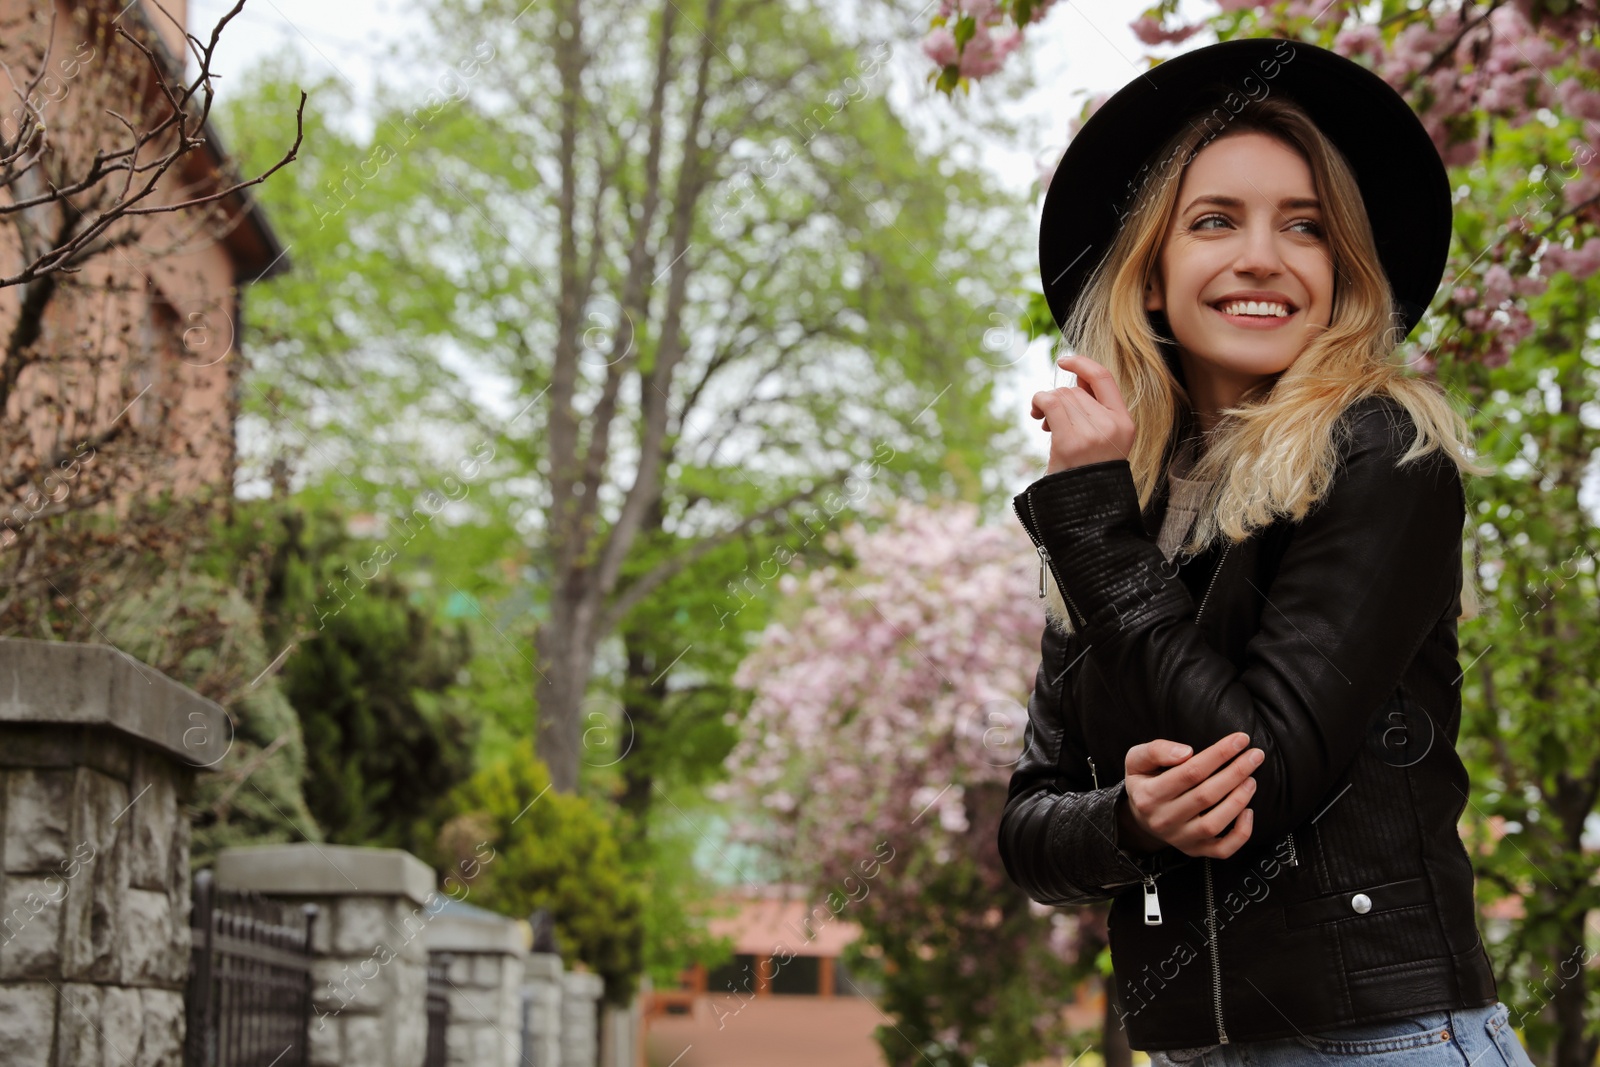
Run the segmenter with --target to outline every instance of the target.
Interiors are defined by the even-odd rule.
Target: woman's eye
[[[1294,227],[1308,227],[1301,231],[1311,236],[1322,237],[1323,233],[1321,225],[1316,221],[1309,219],[1299,219],[1290,225]],[[1191,230],[1200,230],[1210,228],[1205,225],[1207,222],[1214,221],[1231,224],[1231,220],[1220,214],[1208,214],[1195,220],[1191,225]]]

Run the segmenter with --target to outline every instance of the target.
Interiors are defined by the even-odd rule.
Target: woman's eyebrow
[[[1196,198],[1184,209],[1185,213],[1203,204],[1239,209],[1244,207],[1244,202],[1241,198],[1214,194],[1206,194]],[[1321,210],[1321,201],[1314,197],[1285,197],[1278,202],[1279,209],[1296,208],[1307,208]]]

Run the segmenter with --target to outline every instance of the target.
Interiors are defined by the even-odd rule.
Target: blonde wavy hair
[[[1129,458],[1141,508],[1151,500],[1170,448],[1194,428],[1192,402],[1180,379],[1174,340],[1161,336],[1143,302],[1146,285],[1155,278],[1160,250],[1175,212],[1181,176],[1206,142],[1248,131],[1263,132],[1298,152],[1308,163],[1323,213],[1336,276],[1330,325],[1310,341],[1287,370],[1249,391],[1236,406],[1224,408],[1189,478],[1212,481],[1189,538],[1177,551],[1196,554],[1223,537],[1237,543],[1282,515],[1299,522],[1330,487],[1340,462],[1339,418],[1348,406],[1372,394],[1387,394],[1413,417],[1418,436],[1399,462],[1412,462],[1438,449],[1448,454],[1462,472],[1480,475],[1492,472],[1468,456],[1469,426],[1436,383],[1409,373],[1395,358],[1398,348],[1394,302],[1355,177],[1343,155],[1299,105],[1279,95],[1249,102],[1220,134],[1206,123],[1192,123],[1170,139],[1151,159],[1185,159],[1184,166],[1159,168],[1139,191],[1109,250],[1091,276],[1061,332],[1067,345],[1105,365],[1115,377],[1137,428]],[[1464,558],[1463,619],[1478,614],[1480,603],[1470,565]]]

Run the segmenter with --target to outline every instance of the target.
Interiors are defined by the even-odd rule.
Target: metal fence
[[[447,972],[453,958],[450,953],[430,953],[428,962],[426,996],[427,1034],[424,1067],[445,1067],[448,1061],[447,1032],[449,1021],[449,986]]]
[[[255,892],[217,889],[210,869],[197,873],[193,891],[191,968],[185,996],[187,1027],[184,1067],[305,1067],[309,1064],[308,1029],[312,1011],[312,935],[318,912],[315,905],[296,906],[268,899]]]

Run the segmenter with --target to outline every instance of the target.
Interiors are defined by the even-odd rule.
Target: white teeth
[[[1285,305],[1265,302],[1247,301],[1239,301],[1228,304],[1219,305],[1219,310],[1226,314],[1242,315],[1253,315],[1279,317],[1285,317],[1290,313]]]

